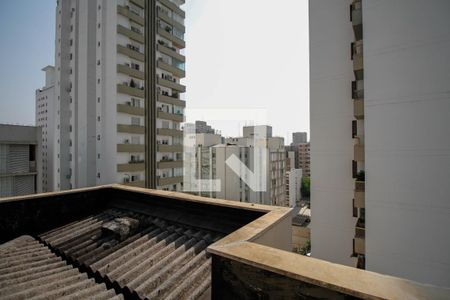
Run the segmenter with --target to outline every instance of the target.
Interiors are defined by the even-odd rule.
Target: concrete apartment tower
[[[307,139],[307,132],[296,132],[292,134],[292,142],[290,146],[286,146],[286,150],[287,156],[294,154],[295,160],[295,165],[292,166],[297,169],[302,169],[302,176],[306,177],[310,177],[311,173],[310,166],[310,144]]]
[[[449,137],[450,117],[449,73],[450,33],[450,2],[445,0],[420,1],[415,0],[382,1],[350,0],[314,0],[309,2],[311,73],[311,166],[312,256],[318,258],[440,286],[450,286],[450,199],[450,141]]]
[[[88,1],[74,0],[58,0],[56,12],[56,99],[57,121],[55,133],[56,147],[54,172],[56,190],[61,190],[112,183],[122,183],[135,186],[173,190],[180,190],[182,182],[182,134],[180,123],[184,121],[185,102],[182,96],[186,88],[179,82],[185,75],[185,58],[182,53],[185,46],[183,38],[185,29],[184,24],[185,12],[179,8],[185,0],[92,0]]]
[[[40,127],[12,125],[4,124],[0,124],[0,198],[26,195],[38,193],[42,193],[42,156],[41,152],[42,146],[42,135]]]
[[[292,144],[294,145],[303,143],[307,143],[307,132],[295,132],[293,133],[292,134]]]
[[[45,72],[46,81],[45,79],[45,86],[37,90],[36,91],[36,108],[35,110],[36,114],[35,119],[37,127],[41,127],[42,135],[41,146],[40,153],[41,151],[42,174],[41,178],[42,192],[50,192],[56,189],[55,184],[54,171],[56,139],[55,141],[56,119],[57,114],[56,107],[57,105],[55,97],[55,66],[47,66],[41,70]]]

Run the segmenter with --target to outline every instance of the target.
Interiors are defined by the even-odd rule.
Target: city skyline
[[[186,98],[188,102],[186,121],[194,121],[189,114],[189,109],[265,109],[269,111],[267,123],[273,126],[275,135],[284,137],[287,144],[291,141],[291,132],[300,131],[309,132],[309,105],[308,20],[307,1],[285,0],[284,6],[275,7],[268,1],[251,0],[244,3],[234,1],[202,1],[192,0],[186,2],[186,47],[185,55],[190,57],[186,64],[186,77],[183,82],[187,87]],[[37,87],[41,86],[45,79],[41,69],[48,65],[54,65],[55,57],[55,0],[44,0],[36,2],[19,1],[0,3],[0,32],[5,40],[5,45],[11,45],[0,50],[1,55],[0,62],[8,72],[0,72],[0,86],[4,97],[0,101],[0,123],[35,125],[34,110],[34,94]],[[208,118],[204,119],[220,130],[224,136],[237,136],[241,127],[249,124],[228,122],[219,124]],[[258,4],[258,15],[253,15],[251,24],[247,23],[248,13]],[[283,8],[287,6],[293,8],[287,11]],[[290,50],[285,53],[280,51],[286,48]],[[205,38],[210,46],[205,47]],[[265,22],[269,16],[272,22]],[[292,126],[295,119],[295,129]],[[234,18],[227,18],[232,14]]]

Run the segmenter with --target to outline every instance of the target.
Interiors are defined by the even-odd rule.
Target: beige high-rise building
[[[356,0],[310,0],[309,4],[310,36],[311,151],[311,205],[312,219],[311,230],[312,256],[334,262],[441,286],[450,286],[450,220],[449,187],[450,169],[450,97],[449,93],[450,47],[450,2],[445,0],[408,0],[386,1]]]
[[[169,190],[180,190],[182,185],[183,166],[182,157],[183,149],[181,124],[184,120],[184,109],[186,105],[183,94],[187,88],[180,82],[185,76],[184,36],[185,28],[184,23],[185,13],[180,7],[185,0],[59,0],[56,9],[56,80],[55,84],[56,114],[54,168],[55,190],[60,190],[113,183],[123,183],[128,185]]]

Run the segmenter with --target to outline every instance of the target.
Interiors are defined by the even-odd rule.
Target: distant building
[[[195,122],[196,132],[198,134],[214,134],[216,133],[214,129],[204,121],[197,121]]]
[[[309,177],[311,176],[310,165],[310,143],[302,143],[298,144],[289,146],[286,146],[286,156],[291,155],[290,152],[294,152],[295,162],[294,168],[298,169],[302,169],[304,178],[305,177]]]
[[[303,144],[308,142],[307,139],[307,132],[296,132],[292,133],[292,141],[291,145]]]
[[[286,172],[286,201],[288,201],[290,207],[295,207],[297,204],[301,199],[301,190],[302,174],[302,170],[300,169],[292,169]]]
[[[192,179],[201,179],[206,180],[219,179],[221,183],[220,191],[211,191],[199,186],[198,194],[209,197],[246,202],[285,206],[290,205],[285,198],[285,164],[284,139],[279,137],[272,137],[272,128],[268,126],[260,127],[244,127],[244,137],[230,138],[225,139],[225,143],[221,143],[221,139],[220,135],[208,134],[197,134],[196,138],[195,155],[195,171],[190,168],[186,169],[184,182],[187,189],[193,184]],[[226,161],[234,155],[240,159],[250,171],[254,169],[254,157],[260,153],[262,148],[268,149],[268,154],[266,158],[266,175],[263,177],[266,182],[267,191],[254,191],[240,178],[250,176],[243,169],[241,174],[237,174],[227,165]]]
[[[56,122],[56,113],[55,84],[55,67],[51,66],[48,66],[42,69],[45,73],[46,79],[45,86],[40,89],[36,90],[36,117],[35,115],[36,126],[42,128],[41,155],[42,153],[42,192],[48,192],[53,191],[57,189],[54,178],[55,171],[55,152],[56,142],[55,138]]]
[[[6,197],[19,196],[38,193],[42,192],[42,185],[41,172],[42,164],[40,151],[42,138],[41,135],[41,128],[30,126],[26,126],[8,125],[0,124],[0,197]]]
[[[289,171],[296,168],[296,164],[295,153],[296,155],[295,151],[286,151],[286,165],[285,163],[286,168],[285,169],[287,173]]]

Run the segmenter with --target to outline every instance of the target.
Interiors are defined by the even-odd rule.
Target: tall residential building
[[[289,170],[295,169],[296,165],[296,153],[295,151],[291,151],[287,150],[286,153],[286,159],[285,168],[286,172],[291,171]]]
[[[292,141],[291,145],[294,145],[306,143],[308,142],[307,139],[307,132],[295,132],[293,133],[292,134]]]
[[[19,196],[38,193],[42,193],[42,183],[41,172],[42,168],[41,147],[42,140],[40,127],[10,125],[0,124],[0,197],[6,197]]]
[[[225,139],[225,144],[217,146],[213,148],[213,170],[216,170],[214,179],[220,179],[222,175],[222,189],[229,190],[239,186],[241,190],[240,198],[228,198],[235,200],[241,200],[247,202],[281,206],[288,206],[289,204],[285,196],[285,160],[284,139],[280,137],[272,137],[272,126],[245,126],[243,129],[243,137]],[[261,179],[266,181],[266,191],[254,191],[244,182],[237,176],[233,181],[224,175],[226,174],[233,177],[232,170],[224,162],[233,154],[237,156],[248,168],[251,171],[255,170],[255,162],[263,157],[258,158],[261,154],[261,149],[267,149],[267,157],[265,157],[266,173]],[[221,198],[219,192],[217,198]],[[239,182],[235,186],[234,182]]]
[[[297,204],[301,199],[301,190],[302,174],[302,170],[300,169],[290,169],[292,170],[286,172],[286,201],[288,201],[289,205],[289,207],[295,207]]]
[[[42,128],[41,152],[42,162],[42,174],[41,178],[42,182],[42,192],[50,192],[55,190],[54,170],[55,156],[55,146],[56,115],[55,84],[55,67],[51,66],[47,66],[41,70],[45,72],[46,79],[45,82],[45,86],[40,89],[36,90],[36,114],[35,118],[36,122],[36,126]]]
[[[294,168],[298,169],[302,169],[304,178],[305,177],[310,177],[311,175],[310,164],[310,143],[301,143],[297,144],[291,144],[291,146],[285,146],[287,155],[293,155],[289,153],[293,152],[294,154],[294,161],[295,163]]]
[[[268,126],[244,127],[244,136],[237,138],[227,138],[222,144],[222,136],[215,134],[196,134],[192,153],[186,151],[189,156],[186,160],[192,162],[186,166],[184,182],[186,190],[203,196],[238,201],[283,206],[288,206],[289,204],[285,197],[285,164],[284,139],[279,137],[272,137],[272,129]],[[266,166],[264,174],[260,174],[259,180],[265,181],[265,191],[256,191],[242,179],[252,176],[248,171],[255,172],[255,161]],[[242,165],[237,173],[226,162],[233,156],[239,159]],[[210,186],[203,185],[198,186],[197,180],[211,181]],[[214,180],[220,180],[220,190],[214,191]],[[260,154],[267,150],[267,155]]]
[[[64,190],[73,188],[112,183],[123,183],[135,186],[173,190],[181,189],[182,180],[182,135],[180,124],[184,119],[185,102],[182,96],[186,88],[179,82],[185,75],[184,39],[184,12],[180,7],[185,0],[89,0],[59,0],[56,6],[56,99],[57,121],[55,133],[56,147],[56,162],[54,168],[56,189]]]
[[[350,0],[309,0],[311,79],[311,151],[312,179],[311,183],[312,227],[312,256],[344,264],[440,286],[449,286],[450,278],[450,223],[449,185],[450,171],[450,96],[448,92],[450,37],[450,2],[445,0],[419,1],[415,0],[382,1]]]
[[[214,134],[216,133],[214,129],[204,121],[195,121],[195,126],[197,135],[198,134]]]

